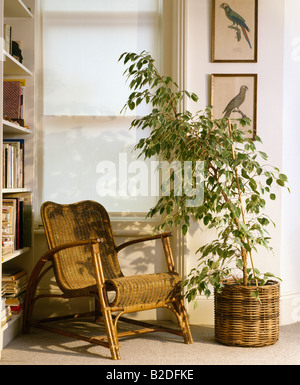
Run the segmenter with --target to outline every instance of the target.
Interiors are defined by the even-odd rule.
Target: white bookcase
[[[1,76],[0,89],[1,96],[3,93],[3,79],[25,79],[26,83],[25,106],[25,128],[14,122],[6,120],[3,114],[3,105],[1,102],[0,111],[0,120],[1,124],[0,137],[1,156],[0,181],[0,186],[2,191],[1,208],[2,213],[2,202],[3,198],[16,194],[27,197],[27,207],[33,207],[33,191],[35,176],[34,168],[35,160],[35,139],[36,135],[35,112],[35,73],[34,69],[35,61],[35,0],[0,0],[1,44],[1,65],[0,72]],[[24,187],[13,188],[4,188],[3,179],[3,139],[20,139],[24,140]],[[27,230],[30,229],[30,233],[26,244],[23,248],[15,250],[12,254],[2,256],[2,246],[1,248],[0,275],[5,267],[23,269],[30,274],[33,267],[33,242],[32,227],[30,224],[30,216],[32,216],[32,210],[30,210],[29,221],[26,222]],[[0,355],[2,350],[20,331],[22,317],[22,313],[18,316],[13,316],[10,321],[1,326],[0,341]],[[23,59],[22,64],[7,51],[4,42],[4,24],[11,26],[12,36],[12,40],[21,42],[21,48]],[[2,215],[1,216],[1,238],[2,236]]]

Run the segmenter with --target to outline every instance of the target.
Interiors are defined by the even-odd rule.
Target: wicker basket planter
[[[244,286],[235,284],[227,283],[223,289],[221,294],[215,292],[215,337],[218,342],[228,345],[234,346],[257,347],[271,345],[275,343],[279,337],[279,313],[280,283],[273,281],[269,281],[265,286]],[[258,289],[261,303],[255,298],[251,296],[251,292]]]

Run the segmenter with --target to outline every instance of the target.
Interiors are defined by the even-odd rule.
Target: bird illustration
[[[240,41],[241,37],[241,33],[239,27],[240,27],[248,44],[250,48],[252,48],[247,32],[247,31],[250,32],[250,28],[246,25],[245,20],[244,18],[230,8],[230,7],[227,3],[223,3],[219,6],[224,9],[225,13],[225,14],[230,21],[232,21],[233,25],[230,25],[229,28],[236,30],[237,40]]]
[[[238,112],[244,117],[246,116],[240,109],[241,104],[245,101],[246,93],[246,92],[248,89],[249,88],[245,85],[242,85],[238,94],[228,103],[223,112],[224,113],[226,114],[223,116],[229,118],[232,112]]]

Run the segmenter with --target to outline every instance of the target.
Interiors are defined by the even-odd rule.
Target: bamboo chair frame
[[[84,201],[69,205],[60,205],[49,202],[42,204],[42,218],[44,223],[49,249],[39,260],[32,271],[28,282],[24,304],[22,332],[26,334],[30,332],[30,327],[40,328],[45,330],[105,347],[110,349],[112,359],[121,359],[120,353],[119,338],[159,331],[182,336],[186,345],[193,342],[187,315],[180,291],[174,291],[175,295],[148,301],[139,301],[136,297],[132,304],[123,300],[126,305],[122,305],[122,295],[110,303],[108,297],[108,292],[114,290],[118,295],[118,283],[130,281],[134,282],[138,279],[143,279],[154,284],[157,279],[163,280],[171,278],[171,283],[175,276],[176,286],[182,279],[176,271],[169,240],[171,233],[166,233],[135,239],[117,246],[113,240],[116,257],[119,251],[134,244],[157,239],[161,239],[169,273],[146,274],[129,277],[121,276],[107,279],[103,260],[105,241],[103,237],[79,240],[68,242],[52,247],[50,236],[51,229],[45,225],[47,219],[43,213],[43,208],[48,205],[54,205],[58,207],[75,207],[90,204],[100,208],[105,220],[105,225],[108,229],[108,234],[113,236],[108,215],[105,209],[98,203],[90,201]],[[95,279],[87,292],[62,290],[62,294],[44,294],[36,295],[38,285],[47,272],[53,269],[55,274],[55,258],[63,251],[72,251],[83,246],[89,248],[94,270]],[[57,317],[51,317],[41,320],[32,320],[34,306],[37,300],[48,297],[65,298],[74,298],[82,296],[89,296],[95,298],[95,311],[86,313],[74,314]],[[91,337],[86,336],[53,327],[45,324],[49,322],[67,319],[95,315],[95,321],[99,322],[102,318],[105,326],[106,335]],[[177,318],[179,329],[173,329],[123,317],[123,314],[158,308],[166,308],[172,311]],[[137,325],[140,329],[117,333],[117,324],[119,320]]]

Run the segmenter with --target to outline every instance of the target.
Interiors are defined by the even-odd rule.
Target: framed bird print
[[[225,3],[224,0],[213,0],[212,11],[212,62],[257,62],[257,40],[258,0],[228,0]]]
[[[226,117],[232,120],[233,123],[236,119],[248,117],[251,121],[251,125],[243,128],[241,126],[240,129],[245,130],[245,136],[255,139],[257,131],[256,125],[257,107],[257,74],[212,74],[211,79],[211,98],[212,114],[214,119],[219,119]]]

